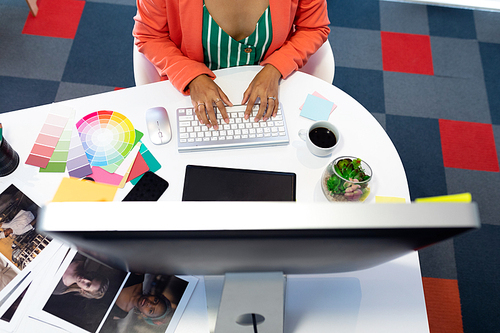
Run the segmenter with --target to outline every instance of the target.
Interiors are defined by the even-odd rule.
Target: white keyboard
[[[236,105],[232,107],[225,107],[229,117],[229,124],[225,123],[217,109],[216,111],[219,129],[215,130],[204,125],[199,122],[192,107],[177,109],[178,151],[181,152],[188,151],[207,150],[237,148],[244,148],[258,146],[281,145],[290,143],[284,115],[280,106],[276,116],[264,121],[255,122],[254,119],[258,111],[259,105],[254,105],[251,117],[247,120],[244,119],[244,112],[247,105]]]

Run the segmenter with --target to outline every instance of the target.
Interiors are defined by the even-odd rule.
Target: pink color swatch
[[[27,164],[43,168],[46,168],[49,161],[69,118],[69,115],[65,115],[52,113],[49,113],[44,124],[26,161]]]

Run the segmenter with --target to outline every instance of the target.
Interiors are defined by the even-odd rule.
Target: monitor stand
[[[281,271],[265,273],[226,273],[224,277],[218,276],[205,276],[205,283],[210,330],[211,333],[235,333],[244,332],[265,333],[274,333],[283,332],[284,319],[285,277]]]

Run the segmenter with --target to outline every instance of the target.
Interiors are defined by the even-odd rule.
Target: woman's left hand
[[[260,107],[257,116],[254,118],[257,123],[262,117],[264,121],[271,117],[276,117],[279,104],[278,95],[279,81],[281,77],[281,73],[273,66],[267,63],[263,68],[254,78],[246,90],[243,97],[242,104],[247,104],[245,112],[245,119],[249,119],[254,105],[257,99],[260,98]]]

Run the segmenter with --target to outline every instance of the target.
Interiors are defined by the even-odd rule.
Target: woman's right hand
[[[218,125],[214,107],[216,105],[222,117],[226,123],[229,123],[229,118],[225,108],[226,105],[233,106],[233,105],[222,90],[211,78],[206,75],[199,75],[188,84],[190,92],[192,104],[195,110],[198,120],[209,128],[212,127],[216,130],[218,129]]]

